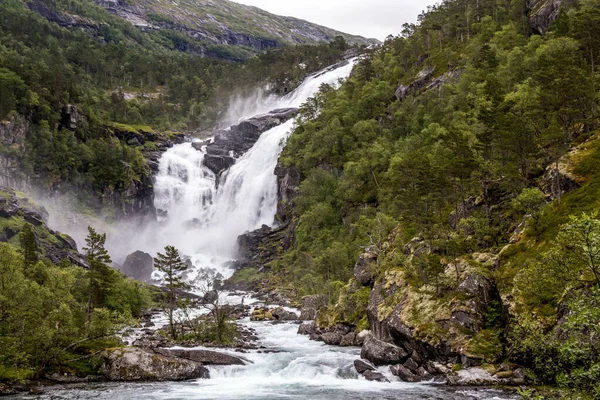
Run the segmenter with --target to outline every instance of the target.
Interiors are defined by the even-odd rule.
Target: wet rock
[[[398,364],[403,362],[407,359],[409,355],[403,348],[377,339],[373,336],[368,337],[363,345],[361,352],[361,357],[370,361],[376,365],[383,365]]]
[[[321,337],[322,341],[330,345],[340,345],[341,342],[343,337],[340,333],[336,332],[328,332],[321,335]]]
[[[150,254],[140,251],[136,251],[127,256],[120,270],[125,275],[137,280],[147,282],[151,282],[151,275],[154,269],[154,259]]]
[[[261,134],[281,124],[297,115],[299,109],[293,108],[287,108],[274,110],[266,114],[256,116],[244,121],[237,125],[232,126],[227,130],[221,130],[216,132],[212,142],[207,144],[205,150],[204,164],[217,175],[228,168],[234,163],[236,158],[238,158],[248,151],[256,142],[259,138]]]
[[[271,311],[272,314],[277,320],[282,321],[291,321],[296,320],[298,319],[298,315],[296,313],[285,310],[283,307],[279,307]]]
[[[312,322],[305,322],[300,324],[298,330],[298,334],[306,335],[310,335],[315,333],[316,332],[316,328],[315,323],[311,321]]]
[[[155,352],[164,356],[180,358],[200,363],[204,365],[246,365],[247,362],[238,357],[215,351],[200,349],[157,349]]]
[[[382,373],[377,371],[367,370],[362,374],[365,378],[366,379],[370,381],[385,382],[389,382],[389,381]]]
[[[356,370],[359,374],[361,374],[368,370],[374,371],[376,368],[372,363],[367,360],[362,359],[358,359],[354,361],[354,366]]]
[[[403,381],[408,382],[419,382],[421,379],[416,374],[411,371],[406,367],[400,364],[396,364],[398,365],[394,365],[390,366],[390,370],[392,374],[398,377]]]
[[[165,356],[144,349],[128,347],[120,349],[104,351],[101,355],[103,362],[101,370],[103,375],[108,379],[115,381],[173,381],[202,378],[209,378],[209,371],[199,363],[184,359]]]
[[[294,166],[286,167],[279,160],[274,172],[277,178],[278,186],[278,201],[276,218],[285,223],[291,220],[293,209],[293,202],[297,195],[299,190],[300,180],[300,173]],[[292,243],[287,243],[288,248]]]

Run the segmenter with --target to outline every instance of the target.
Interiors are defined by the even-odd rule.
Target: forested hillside
[[[195,134],[216,125],[232,96],[248,94],[258,87],[270,86],[270,91],[284,93],[297,85],[308,74],[338,61],[348,46],[341,36],[329,44],[276,49],[242,63],[235,63],[188,52],[176,45],[177,40],[164,30],[145,32],[89,0],[73,1],[58,0],[45,4],[8,0],[0,3],[0,87],[2,91],[0,102],[0,122],[3,184],[37,186],[52,192],[77,192],[88,205],[107,205],[122,214],[152,211],[151,168],[162,150],[183,138],[183,133]],[[64,24],[52,11],[78,17],[83,26]],[[223,46],[233,52],[235,47]]]
[[[530,381],[584,390],[590,397],[600,397],[600,349],[598,345],[599,251],[600,220],[598,216],[598,76],[595,70],[600,52],[600,1],[586,0],[565,5],[549,17],[553,2],[526,5],[523,1],[445,1],[420,16],[418,25],[405,25],[401,36],[388,38],[382,47],[361,58],[349,80],[338,91],[326,87],[302,109],[299,123],[284,152],[279,169],[280,192],[291,194],[280,203],[280,220],[288,226],[279,248],[280,256],[270,263],[269,284],[300,296],[325,293],[330,306],[319,310],[317,326],[328,327],[340,322],[372,331],[377,339],[407,349],[427,349],[425,356],[458,360],[465,365],[497,365],[504,361],[525,367]],[[254,280],[263,279],[248,268],[239,275]],[[301,181],[297,189],[286,187],[298,173]]]

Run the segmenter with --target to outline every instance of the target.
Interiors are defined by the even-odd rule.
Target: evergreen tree
[[[20,243],[21,249],[23,256],[24,264],[26,271],[31,269],[39,260],[38,255],[38,251],[35,234],[32,225],[28,223],[26,223],[23,228],[20,235]]]
[[[165,254],[158,253],[153,266],[158,270],[164,273],[165,285],[167,292],[164,308],[168,316],[171,334],[174,339],[178,338],[175,327],[174,312],[179,308],[180,296],[179,291],[189,288],[182,278],[183,272],[188,268],[182,261],[178,250],[172,246],[165,246]]]
[[[83,249],[86,253],[89,268],[88,275],[89,279],[88,298],[87,317],[89,323],[92,311],[95,307],[101,307],[105,302],[107,293],[114,279],[113,271],[109,265],[111,259],[106,249],[104,248],[106,239],[106,234],[99,234],[90,226],[88,229],[88,235],[85,240],[87,245]]]

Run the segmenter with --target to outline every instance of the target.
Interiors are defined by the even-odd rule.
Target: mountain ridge
[[[85,28],[101,25],[104,21],[84,16],[90,12],[81,8],[97,6],[130,23],[144,32],[159,31],[165,32],[174,38],[176,50],[200,53],[206,56],[236,60],[250,57],[255,54],[271,48],[297,44],[313,44],[329,42],[340,36],[351,45],[367,45],[379,43],[377,39],[369,39],[345,33],[290,16],[278,16],[256,7],[244,5],[225,0],[183,0],[176,2],[169,0],[85,0],[80,7],[61,8],[58,2],[48,5],[38,0],[31,0],[26,3],[30,10],[38,12],[46,18],[65,26],[81,26]],[[238,50],[235,57],[222,57],[223,52],[218,46],[234,46]]]

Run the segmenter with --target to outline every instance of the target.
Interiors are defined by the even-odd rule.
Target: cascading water
[[[498,391],[461,389],[452,391],[436,385],[403,383],[391,375],[388,369],[381,367],[380,371],[390,379],[389,383],[371,382],[359,377],[353,366],[353,361],[360,357],[360,349],[329,346],[297,334],[297,325],[291,323],[273,324],[266,322],[251,322],[247,318],[240,323],[254,329],[264,350],[252,350],[242,355],[252,363],[244,366],[210,367],[211,379],[183,382],[85,384],[51,389],[40,398],[55,399],[183,399],[391,399],[510,399],[516,397]],[[153,243],[147,243],[147,248],[159,249],[166,244],[174,245],[191,258],[196,270],[207,267],[216,269],[225,276],[231,275],[225,263],[235,255],[237,236],[247,231],[258,228],[263,224],[273,225],[277,203],[277,184],[274,171],[280,151],[292,128],[293,122],[289,121],[262,134],[254,146],[220,177],[219,186],[215,174],[203,165],[204,151],[197,151],[190,142],[175,146],[162,155],[155,185],[155,207],[163,212],[160,227],[153,227]],[[334,83],[350,74],[352,63],[308,78],[296,91],[281,99],[270,98],[263,104],[243,109],[264,112],[274,108],[298,107],[324,83]],[[158,316],[155,322],[158,326],[165,324],[164,317]],[[253,115],[239,115],[240,120]]]
[[[259,228],[264,224],[273,225],[277,204],[277,184],[274,172],[278,157],[294,124],[291,120],[262,134],[254,146],[220,177],[220,183],[217,188],[217,178],[212,171],[203,165],[204,152],[193,148],[191,142],[177,145],[167,151],[161,158],[155,185],[155,206],[162,214],[162,225],[156,234],[160,245],[174,245],[184,254],[190,256],[196,269],[213,268],[226,277],[232,274],[226,266],[226,261],[235,257],[237,237],[245,232]],[[317,91],[322,84],[335,84],[350,73],[353,63],[349,63],[344,66],[316,74],[306,79],[300,87],[288,95],[277,100],[273,97],[267,98],[264,105],[242,108],[246,112],[266,112],[276,108],[298,107]],[[253,116],[241,114],[239,120]],[[195,278],[193,272],[189,278]]]

